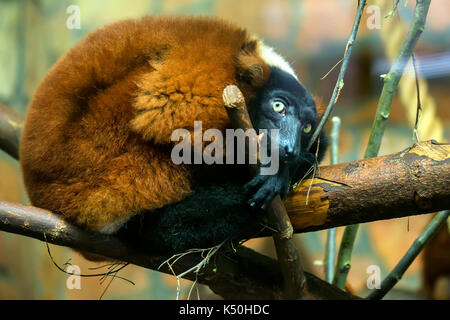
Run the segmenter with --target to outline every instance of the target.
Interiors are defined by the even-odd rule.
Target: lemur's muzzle
[[[282,120],[281,124],[281,128],[279,132],[279,146],[280,156],[283,161],[288,161],[296,158],[299,156],[301,149],[301,124],[298,118],[294,116],[286,115]]]

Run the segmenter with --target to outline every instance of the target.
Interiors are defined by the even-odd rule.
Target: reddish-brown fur
[[[183,199],[191,192],[190,172],[188,167],[174,165],[170,158],[170,139],[173,130],[179,128],[193,129],[194,120],[202,120],[204,130],[211,128],[225,129],[229,123],[222,101],[222,92],[226,85],[239,84],[247,98],[269,77],[270,69],[256,54],[255,48],[258,44],[244,30],[222,21],[204,18],[147,18],[136,21],[130,20],[112,24],[94,32],[68,52],[52,69],[40,85],[29,107],[21,144],[20,157],[26,187],[32,204],[63,214],[66,219],[79,225],[94,230],[103,230],[112,223],[122,222],[141,210],[155,209]]]

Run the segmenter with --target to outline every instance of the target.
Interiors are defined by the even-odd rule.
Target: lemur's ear
[[[242,83],[257,87],[262,86],[266,82],[268,78],[270,73],[270,69],[263,59],[258,55],[257,51],[258,41],[256,40],[246,41],[242,46],[235,62],[237,75],[237,80]]]

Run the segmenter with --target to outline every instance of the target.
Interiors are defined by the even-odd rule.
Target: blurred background
[[[230,20],[257,34],[274,47],[293,65],[304,85],[327,105],[335,84],[339,67],[324,79],[320,80],[342,57],[358,5],[356,0],[137,0],[130,1],[114,0],[0,0],[0,100],[23,115],[38,84],[56,61],[85,35],[100,26],[125,18],[136,18],[146,15],[170,15],[199,14],[219,17]],[[394,5],[392,0],[369,0],[366,8],[345,79],[345,86],[334,113],[342,119],[340,146],[340,160],[344,162],[361,158],[365,149],[382,85],[381,75],[389,72],[390,62],[396,54],[412,19],[415,1],[400,0],[397,14],[385,18]],[[0,232],[0,299],[99,299],[108,284],[97,278],[82,278],[80,290],[69,290],[65,284],[69,276],[56,269],[49,257],[44,243],[16,235]],[[420,78],[420,88],[423,111],[418,134],[422,140],[450,141],[450,19],[450,0],[432,0],[426,27],[415,50]],[[367,268],[372,265],[380,266],[382,279],[391,270],[431,219],[431,215],[410,217],[406,218],[366,224],[359,231],[348,281],[355,293],[364,295],[368,293],[366,282],[368,277]],[[425,254],[420,255],[388,298],[449,298],[450,286],[442,266],[449,265],[450,257],[449,227],[443,229]],[[412,130],[417,105],[414,73],[410,65],[401,82],[392,109],[380,154],[388,154],[403,150],[412,144]],[[119,275],[134,282],[135,286],[116,278],[103,294],[103,299],[174,299],[176,295],[176,278],[133,266],[128,266]],[[24,190],[18,163],[0,150],[0,199],[8,202],[29,203]],[[323,263],[325,235],[324,231],[297,235],[306,270],[323,278]],[[51,253],[60,266],[70,259],[70,263],[80,266],[82,273],[99,272],[88,269],[98,265],[84,259],[78,254],[67,248],[51,246]],[[272,239],[250,240],[247,245],[265,254],[274,255]],[[79,28],[69,28],[73,11],[72,5],[79,7],[80,19]],[[200,286],[201,299],[218,299],[208,288]],[[181,298],[186,298],[192,283],[183,279],[181,283]],[[343,232],[338,228],[338,243]],[[323,164],[329,163],[329,155]]]

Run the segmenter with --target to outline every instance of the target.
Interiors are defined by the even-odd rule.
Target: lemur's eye
[[[312,125],[311,124],[307,124],[304,128],[304,130],[303,128],[304,133],[310,133],[312,128]]]
[[[272,106],[274,111],[279,113],[283,113],[285,111],[286,107],[286,106],[283,101],[279,100],[276,100],[272,102]]]

